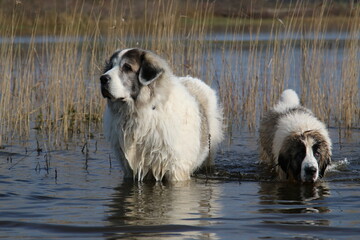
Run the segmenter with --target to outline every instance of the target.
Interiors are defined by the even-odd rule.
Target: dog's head
[[[307,131],[301,134],[293,134],[287,137],[284,142],[278,157],[278,163],[282,170],[286,173],[288,177],[294,180],[304,182],[314,182],[324,176],[327,167],[331,161],[331,147],[329,142],[324,138],[322,134],[315,130]]]
[[[160,79],[167,68],[166,62],[156,55],[148,51],[134,48],[115,52],[106,63],[103,74],[100,78],[101,86],[101,91],[104,98],[108,98],[112,101],[135,101],[139,95],[141,90],[145,86],[151,86],[156,80]]]

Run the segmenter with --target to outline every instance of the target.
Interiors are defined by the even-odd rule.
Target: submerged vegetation
[[[345,16],[334,18],[330,17],[332,1],[325,1],[313,8],[308,1],[295,1],[284,6],[279,0],[271,12],[273,16],[266,19],[250,16],[221,17],[215,16],[214,3],[207,1],[144,1],[140,3],[143,10],[141,18],[135,8],[140,6],[138,1],[121,2],[115,1],[94,1],[90,7],[83,1],[78,1],[64,12],[56,14],[37,13],[30,25],[22,2],[17,0],[10,14],[4,10],[0,10],[0,102],[0,145],[14,137],[27,138],[33,128],[52,144],[58,144],[78,134],[88,138],[100,127],[105,103],[99,91],[98,81],[105,59],[117,48],[138,47],[152,50],[169,61],[176,75],[190,75],[200,78],[217,89],[223,106],[227,126],[245,126],[256,129],[259,118],[277,99],[284,88],[293,87],[299,92],[303,104],[311,108],[318,117],[330,126],[349,129],[360,126],[360,58],[360,48],[359,44],[360,22],[359,5],[353,4]],[[329,41],[327,33],[333,30],[336,21],[336,30]],[[106,3],[107,8],[102,13],[102,8]],[[282,14],[286,8],[287,15]],[[263,39],[264,30],[267,37]]]

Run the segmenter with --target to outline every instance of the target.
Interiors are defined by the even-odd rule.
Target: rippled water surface
[[[45,145],[37,146],[36,142],[6,145],[0,152],[0,238],[19,239],[40,239],[59,238],[82,239],[185,239],[240,239],[269,238],[278,239],[285,238],[356,239],[360,233],[360,130],[353,130],[351,137],[340,139],[337,129],[329,129],[334,145],[333,164],[325,179],[321,183],[304,185],[277,183],[269,180],[270,176],[257,164],[258,158],[256,135],[245,131],[239,133],[223,145],[216,159],[216,171],[210,175],[198,174],[189,182],[173,183],[142,183],[124,182],[119,164],[113,158],[109,147],[101,135],[86,143],[70,143],[61,150],[51,150]]]

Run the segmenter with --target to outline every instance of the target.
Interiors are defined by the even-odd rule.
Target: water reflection
[[[108,221],[113,227],[124,226],[154,226],[154,228],[147,228],[146,232],[150,233],[153,238],[157,233],[159,238],[163,237],[167,239],[180,238],[185,236],[176,236],[179,234],[164,235],[164,232],[191,232],[190,236],[194,236],[209,239],[214,239],[218,238],[212,233],[206,232],[192,227],[205,227],[215,223],[209,221],[213,218],[217,218],[221,211],[221,208],[218,203],[220,196],[219,186],[216,184],[206,183],[202,180],[192,180],[192,181],[173,183],[161,183],[157,182],[149,183],[142,183],[124,182],[117,187],[108,211]],[[160,225],[165,226],[165,228],[158,229]],[[135,235],[139,237],[139,232]],[[134,235],[127,235],[129,237]],[[140,235],[145,237],[147,235]]]
[[[327,183],[322,182],[314,184],[296,184],[268,182],[263,183],[260,183],[259,194],[259,203],[260,207],[258,211],[264,214],[271,214],[277,217],[272,220],[264,220],[263,223],[279,226],[279,225],[298,226],[310,225],[313,226],[329,226],[331,221],[321,218],[319,214],[329,213],[330,211],[326,202],[326,198],[331,195]]]
[[[303,213],[310,212],[325,213],[331,211],[326,207],[322,206],[323,201],[326,197],[330,195],[330,191],[328,185],[325,183],[321,182],[314,184],[294,184],[274,182],[264,182],[260,183],[259,196],[261,205],[265,205],[271,208],[263,208],[258,210],[264,213],[268,212],[269,213]]]

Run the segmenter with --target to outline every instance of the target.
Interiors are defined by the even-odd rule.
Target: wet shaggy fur
[[[105,135],[112,147],[124,170],[125,177],[133,178],[140,181],[153,178],[159,181],[166,179],[172,181],[181,181],[190,179],[191,174],[202,165],[211,165],[216,148],[223,138],[222,127],[222,114],[215,91],[199,79],[188,77],[176,77],[164,59],[151,52],[139,49],[126,49],[114,53],[106,64],[104,73],[100,78],[102,95],[107,99],[107,106],[104,116],[104,127]]]
[[[274,167],[279,180],[285,180],[305,182],[314,182],[324,176],[326,168],[331,162],[331,141],[329,137],[328,132],[324,124],[314,116],[310,110],[300,105],[299,99],[296,93],[292,90],[285,90],[282,94],[280,101],[268,112],[264,115],[261,121],[259,132],[260,154],[261,162]]]

